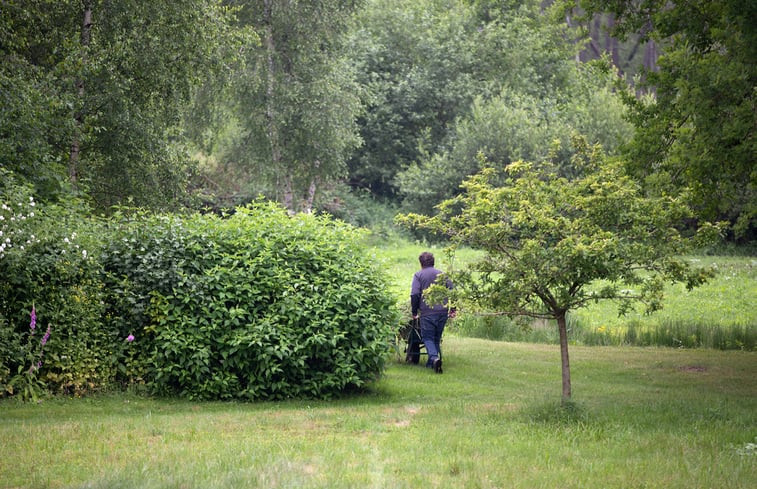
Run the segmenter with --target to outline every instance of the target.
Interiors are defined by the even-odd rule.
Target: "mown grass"
[[[752,488],[757,482],[757,455],[752,445],[757,439],[757,353],[651,348],[572,347],[574,403],[561,409],[559,353],[556,346],[485,341],[449,335],[445,340],[445,373],[437,376],[425,369],[391,360],[385,376],[365,393],[331,401],[293,401],[277,403],[206,403],[117,395],[78,399],[53,399],[37,404],[0,401],[0,488],[368,488],[452,487],[479,488]]]

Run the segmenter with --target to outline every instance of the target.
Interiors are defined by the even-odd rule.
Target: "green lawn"
[[[7,400],[0,402],[0,486],[7,488],[456,488],[755,488],[757,481],[757,352],[649,348],[571,347],[575,406],[559,409],[560,381],[559,353],[556,346],[497,342],[448,336],[445,340],[445,373],[437,376],[425,369],[391,361],[384,377],[365,393],[331,401],[294,401],[278,403],[211,403],[151,399],[122,395],[47,400],[37,405]]]

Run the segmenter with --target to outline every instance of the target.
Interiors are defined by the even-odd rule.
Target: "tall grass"
[[[757,351],[757,327],[737,324],[725,325],[683,320],[663,319],[661,323],[644,324],[635,320],[619,327],[611,328],[586,326],[571,316],[568,321],[569,339],[570,343],[592,346],[659,346],[681,348],[710,348],[724,350],[734,350]],[[555,324],[547,321],[540,321],[524,324],[507,318],[493,317],[478,317],[470,315],[461,317],[450,326],[450,331],[461,336],[501,341],[558,344],[559,338]]]

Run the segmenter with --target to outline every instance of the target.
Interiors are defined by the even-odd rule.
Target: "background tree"
[[[3,34],[1,82],[8,100],[0,117],[0,149],[4,163],[21,178],[35,183],[38,192],[48,197],[59,195],[67,183],[78,186],[104,208],[131,198],[140,204],[150,206],[176,205],[182,193],[190,163],[179,128],[182,113],[190,99],[191,92],[206,71],[220,68],[235,41],[229,26],[231,15],[217,0],[180,0],[175,2],[107,1],[45,1],[4,3],[0,23]]]
[[[566,313],[594,301],[617,300],[621,314],[640,301],[650,312],[661,308],[663,285],[668,282],[684,282],[689,289],[704,282],[710,274],[708,270],[695,269],[681,256],[694,241],[683,237],[675,226],[691,214],[683,198],[645,196],[639,185],[623,171],[621,160],[605,158],[599,147],[590,147],[580,140],[573,143],[579,149],[572,164],[582,173],[573,178],[562,177],[546,167],[522,162],[510,163],[504,170],[504,186],[493,183],[502,179],[501,171],[489,166],[464,182],[462,194],[441,204],[435,216],[428,217],[411,213],[399,219],[406,224],[446,235],[455,243],[485,250],[484,258],[463,271],[449,273],[456,286],[453,299],[477,312],[550,319],[556,320],[560,339],[563,402],[571,398],[571,388]],[[701,227],[700,239],[712,238],[717,227]]]
[[[248,69],[237,78],[234,107],[239,127],[227,153],[223,157],[251,170],[255,178],[248,184],[258,191],[280,202],[291,211],[310,211],[318,186],[346,176],[346,158],[360,142],[355,121],[359,108],[358,89],[353,80],[353,74],[343,55],[343,37],[353,13],[360,2],[344,0],[314,2],[261,0],[239,2],[241,20],[255,29],[261,40],[260,47],[248,50]]]
[[[568,41],[574,34],[562,21],[556,23],[542,11],[538,2],[523,2],[517,10],[504,12],[489,9],[487,17],[494,18],[475,31],[477,38],[472,48],[474,56],[485,69],[478,69],[479,76],[485,75],[487,82],[480,86],[466,112],[460,112],[442,144],[429,145],[409,164],[397,173],[396,180],[405,208],[424,213],[431,212],[435,204],[456,194],[461,181],[480,170],[479,152],[483,153],[488,161],[502,166],[519,159],[542,161],[558,148],[555,161],[565,175],[571,174],[571,134],[577,132],[585,135],[593,142],[599,142],[611,154],[630,137],[630,125],[623,120],[624,110],[620,101],[613,92],[612,77],[591,65],[580,64],[574,59],[578,48]]]
[[[351,185],[370,189],[374,195],[394,199],[397,188],[394,179],[397,173],[419,158],[424,147],[436,150],[447,138],[456,118],[468,112],[473,98],[491,76],[484,75],[485,63],[476,57],[476,44],[482,40],[481,25],[474,13],[464,2],[445,0],[424,0],[413,2],[390,0],[371,0],[358,15],[358,23],[350,39],[351,47],[350,57],[356,69],[358,81],[364,89],[363,98],[365,109],[358,122],[363,144],[351,157],[349,163]]]
[[[504,88],[498,96],[487,99],[479,96],[473,104],[470,116],[458,120],[454,134],[450,137],[447,148],[433,154],[421,154],[418,161],[399,173],[396,179],[399,186],[405,208],[424,213],[430,213],[436,204],[460,192],[459,184],[467,177],[480,170],[482,161],[477,155],[483,154],[489,163],[503,166],[516,160],[543,161],[551,157],[563,177],[575,174],[571,158],[575,150],[569,136],[575,133],[583,134],[592,141],[606,144],[609,152],[614,153],[631,135],[630,125],[623,119],[625,113],[620,100],[613,92],[606,76],[604,86],[600,82],[602,75],[589,67],[572,64],[572,81],[565,86],[557,87],[552,95],[539,98]]]
[[[67,164],[74,126],[70,108],[74,101],[73,81],[67,74],[72,70],[66,67],[66,61],[75,57],[81,16],[73,13],[78,2],[60,1],[42,2],[4,2],[0,11],[0,159],[3,167],[12,171],[11,178],[34,185],[36,194],[42,198],[53,198],[60,194],[67,181]]]
[[[757,83],[757,24],[757,3],[744,0],[686,0],[671,2],[660,0],[631,1],[583,0],[579,3],[588,13],[611,12],[617,17],[611,33],[622,37],[639,33],[645,37],[665,44],[658,63],[659,71],[647,71],[642,86],[657,96],[652,98],[626,98],[637,133],[628,150],[628,164],[633,174],[646,180],[652,189],[663,192],[691,189],[692,203],[699,217],[706,219],[726,219],[735,224],[736,237],[754,240],[757,215],[757,169],[755,165],[757,116],[755,109],[755,87]]]

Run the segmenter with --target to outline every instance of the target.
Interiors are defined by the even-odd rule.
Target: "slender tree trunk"
[[[295,213],[294,204],[294,198],[293,177],[291,173],[287,170],[285,175],[284,180],[283,202],[284,206],[288,211],[290,215]]]
[[[565,312],[563,311],[558,313],[556,318],[558,325],[561,355],[562,377],[562,402],[564,403],[571,399],[571,388],[570,369],[568,349],[567,329]]]
[[[646,43],[643,62],[644,67],[649,71],[658,71],[657,63],[658,57],[657,45],[654,40],[650,39]],[[649,87],[648,92],[656,96],[656,87]]]
[[[658,57],[657,46],[654,40],[649,39],[645,47],[645,53],[643,63],[645,68],[650,71],[658,71],[657,62]]]
[[[308,214],[312,212],[314,200],[316,192],[318,182],[318,178],[317,174],[311,177],[310,184],[306,195],[302,205],[302,212],[308,213]],[[320,165],[320,161],[316,160],[314,164],[314,169],[317,171]]]
[[[272,9],[274,0],[264,0],[264,21],[265,25],[264,36],[264,44],[266,52],[267,85],[266,90],[266,117],[268,137],[271,150],[271,165],[276,170],[280,169],[282,157],[275,109],[276,67],[275,59],[276,49],[273,33],[273,14]],[[293,212],[293,179],[291,174],[287,172],[284,176],[283,188],[283,203],[286,209]]]
[[[69,162],[69,181],[75,189],[78,181],[81,137],[81,128],[83,123],[84,113],[83,105],[75,116],[75,126],[73,138],[71,146]],[[86,65],[86,50],[90,44],[91,40],[92,14],[92,1],[86,1],[84,9],[81,37],[82,55],[82,66]],[[84,94],[84,81],[81,77],[76,83],[77,93],[81,103],[83,104]]]
[[[613,63],[618,70],[620,76],[624,75],[621,65],[619,50],[619,44],[618,39],[610,35],[610,32],[614,26],[615,22],[614,14],[609,14],[607,18],[606,35],[606,50],[610,55]]]

